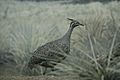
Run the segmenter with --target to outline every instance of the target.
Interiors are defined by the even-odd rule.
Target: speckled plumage
[[[69,44],[63,44],[61,40],[60,39],[52,42],[51,42],[44,44],[46,45],[41,46],[36,50],[34,51],[33,55],[30,60],[29,64],[32,69],[34,64],[39,64],[39,65],[52,68],[52,67],[57,64],[54,63],[59,63],[61,60],[65,58],[64,52],[65,53],[69,53],[70,49],[70,48]]]
[[[61,62],[61,60],[65,59],[66,55],[65,57],[65,54],[69,54],[70,50],[70,40],[71,34],[73,30],[76,26],[83,25],[81,24],[77,21],[72,19],[68,19],[72,21],[70,24],[70,26],[68,30],[65,35],[61,38],[57,40],[50,42],[46,43],[46,44],[39,47],[35,50],[31,58],[30,59],[29,64],[28,62],[28,67],[32,68],[31,69],[33,68],[35,64],[38,64],[47,68],[53,68],[57,63]]]

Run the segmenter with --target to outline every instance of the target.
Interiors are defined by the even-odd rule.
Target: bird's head
[[[72,28],[82,25],[80,26],[85,26],[76,20],[70,18],[66,18],[71,21],[70,26],[70,27],[74,27]]]

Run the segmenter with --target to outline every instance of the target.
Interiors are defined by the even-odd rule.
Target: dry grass
[[[2,76],[1,78],[0,76],[0,80],[78,80],[78,78],[77,77],[65,76],[58,77],[52,76],[13,76],[9,77],[11,76],[5,77],[7,76]]]
[[[120,63],[119,54],[119,50],[120,36],[119,28],[120,26],[120,17],[119,19],[120,13],[120,2],[113,2],[106,4],[99,3],[99,2],[82,5],[78,4],[76,5],[70,4],[62,5],[57,3],[53,5],[52,3],[48,3],[24,2],[10,1],[12,2],[6,1],[0,1],[0,49],[3,51],[9,52],[10,55],[6,56],[6,54],[4,59],[0,58],[3,62],[7,59],[11,59],[12,56],[12,59],[10,63],[4,64],[1,68],[1,72],[5,70],[4,74],[0,73],[2,75],[22,75],[24,68],[24,66],[28,61],[32,53],[38,46],[43,45],[43,44],[56,39],[60,37],[64,34],[68,27],[69,22],[66,19],[67,17],[74,18],[81,22],[85,24],[85,28],[76,28],[73,32],[71,39],[71,51],[70,55],[66,55],[68,56],[66,60],[56,66],[57,70],[52,72],[48,70],[47,75],[77,75],[82,80],[109,80],[110,77],[115,78],[119,80],[119,75],[120,71],[119,61]],[[41,71],[39,66],[38,68],[30,72],[34,75],[41,75]],[[5,55],[1,51],[0,55]],[[12,66],[11,64],[12,62],[16,63]],[[18,77],[15,77],[19,79],[23,78],[18,76]],[[9,68],[11,68],[11,71],[9,71]],[[115,56],[113,55],[117,55],[117,57]]]

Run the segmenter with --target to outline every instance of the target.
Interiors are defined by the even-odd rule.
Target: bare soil
[[[77,77],[73,76],[58,76],[60,77],[52,76],[0,76],[0,80],[79,80]]]

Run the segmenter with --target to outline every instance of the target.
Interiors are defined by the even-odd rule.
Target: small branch
[[[96,58],[94,49],[93,45],[89,32],[87,28],[87,24],[86,27],[85,25],[88,37],[90,44],[93,57],[92,61],[93,60],[95,62],[97,70],[99,71],[99,68],[102,68],[100,64],[99,66],[99,63],[98,63]]]
[[[110,61],[112,54],[112,53],[114,46],[117,34],[118,30],[118,27],[117,27],[115,32],[114,35],[111,46],[110,51],[108,56],[107,67],[107,69],[110,65]],[[110,13],[113,23],[113,27],[116,27],[116,24],[115,19],[113,15],[112,10],[110,10],[111,15]]]
[[[110,63],[110,61],[112,54],[113,49],[115,42],[117,34],[117,29],[114,35],[113,39],[110,50],[108,57],[107,67],[109,67]]]
[[[97,67],[98,70],[98,68],[97,63],[98,65],[97,61],[94,50],[93,44],[91,40],[90,34],[88,32],[88,37],[90,44],[92,53],[95,63]]]

